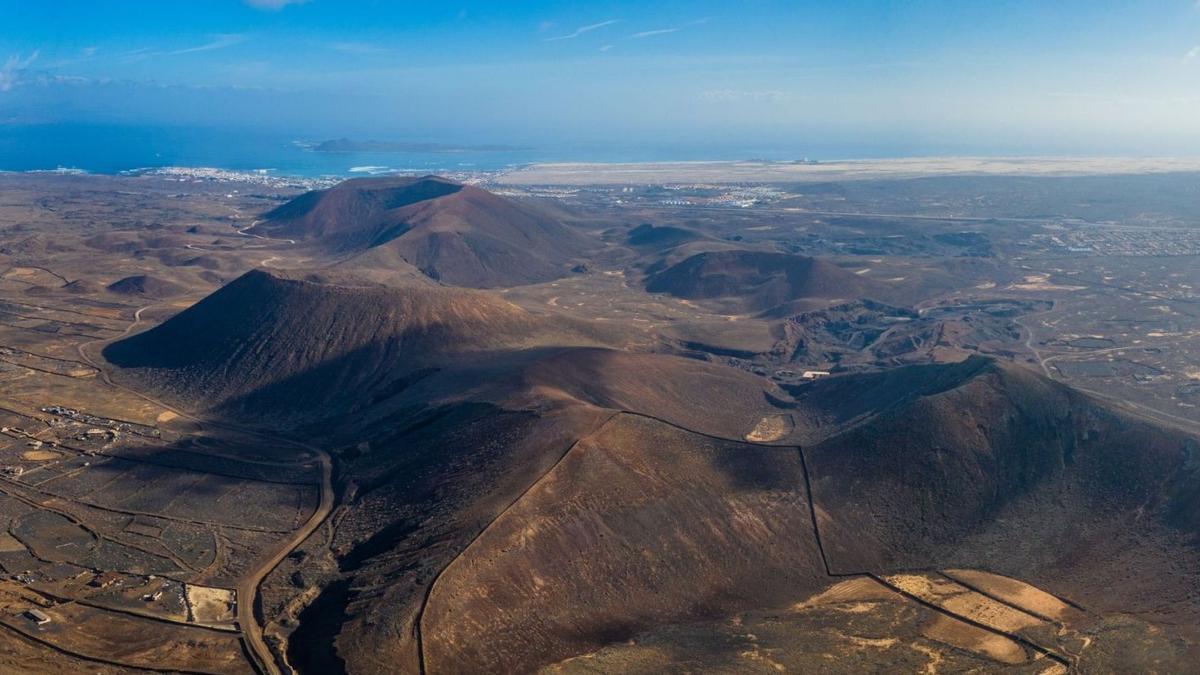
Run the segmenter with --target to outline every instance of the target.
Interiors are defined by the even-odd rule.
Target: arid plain
[[[595,169],[547,166],[502,173],[314,182],[150,172],[135,176],[0,174],[0,670],[31,672],[865,672],[1187,672],[1200,658],[1200,174],[1140,172],[1139,166],[924,163],[887,171],[766,166],[723,173],[712,166]]]

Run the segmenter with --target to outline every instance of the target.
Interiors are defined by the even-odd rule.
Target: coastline
[[[541,163],[500,172],[493,182],[504,186],[561,185],[581,186],[621,184],[724,183],[780,183],[919,178],[943,176],[1015,176],[1070,177],[1140,174],[1200,172],[1200,158],[1119,158],[1023,157],[914,157],[893,159],[859,159],[820,161],[716,161],[617,163]]]
[[[1200,158],[1166,157],[1159,158],[1009,157],[915,157],[907,158],[853,159],[821,161],[721,160],[626,162],[538,162],[491,169],[474,168],[392,167],[381,165],[353,165],[342,171],[315,175],[271,168],[247,170],[206,166],[171,166],[132,168],[110,173],[62,166],[51,169],[0,170],[0,175],[150,177],[176,181],[248,184],[271,188],[321,189],[351,178],[438,174],[466,182],[516,188],[544,185],[573,186],[730,183],[767,184],[927,178],[956,176],[1033,177],[1075,177],[1178,173],[1200,173]]]

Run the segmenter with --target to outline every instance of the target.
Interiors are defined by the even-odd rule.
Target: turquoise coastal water
[[[500,149],[423,152],[316,152],[310,147],[326,137],[286,136],[275,133],[197,128],[76,124],[0,125],[0,171],[76,169],[94,173],[112,174],[139,169],[163,167],[208,167],[238,171],[268,170],[275,175],[307,177],[368,175],[388,172],[493,171],[537,162],[636,162],[755,159],[790,160],[803,157],[786,149],[745,146],[645,144],[614,145],[610,144],[532,145]]]

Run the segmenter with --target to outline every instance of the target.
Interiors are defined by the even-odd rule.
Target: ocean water
[[[311,145],[328,137],[308,137],[260,132],[202,128],[81,124],[0,125],[0,171],[24,171],[70,169],[106,174],[158,167],[208,167],[238,171],[268,171],[274,175],[306,177],[364,175],[394,172],[492,171],[538,162],[631,162],[760,159],[787,160],[802,158],[785,149],[734,146],[649,144],[537,144],[502,150],[469,150],[446,152],[329,153],[310,150]],[[415,139],[364,138],[358,140],[410,140]],[[442,144],[452,144],[454,140],[434,139]]]

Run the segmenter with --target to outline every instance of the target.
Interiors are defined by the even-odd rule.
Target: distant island
[[[311,146],[312,151],[335,153],[365,152],[386,153],[447,153],[470,152],[509,152],[527,149],[522,147],[506,145],[456,145],[416,142],[396,142],[371,140],[359,141],[343,138],[334,140],[327,140]]]

